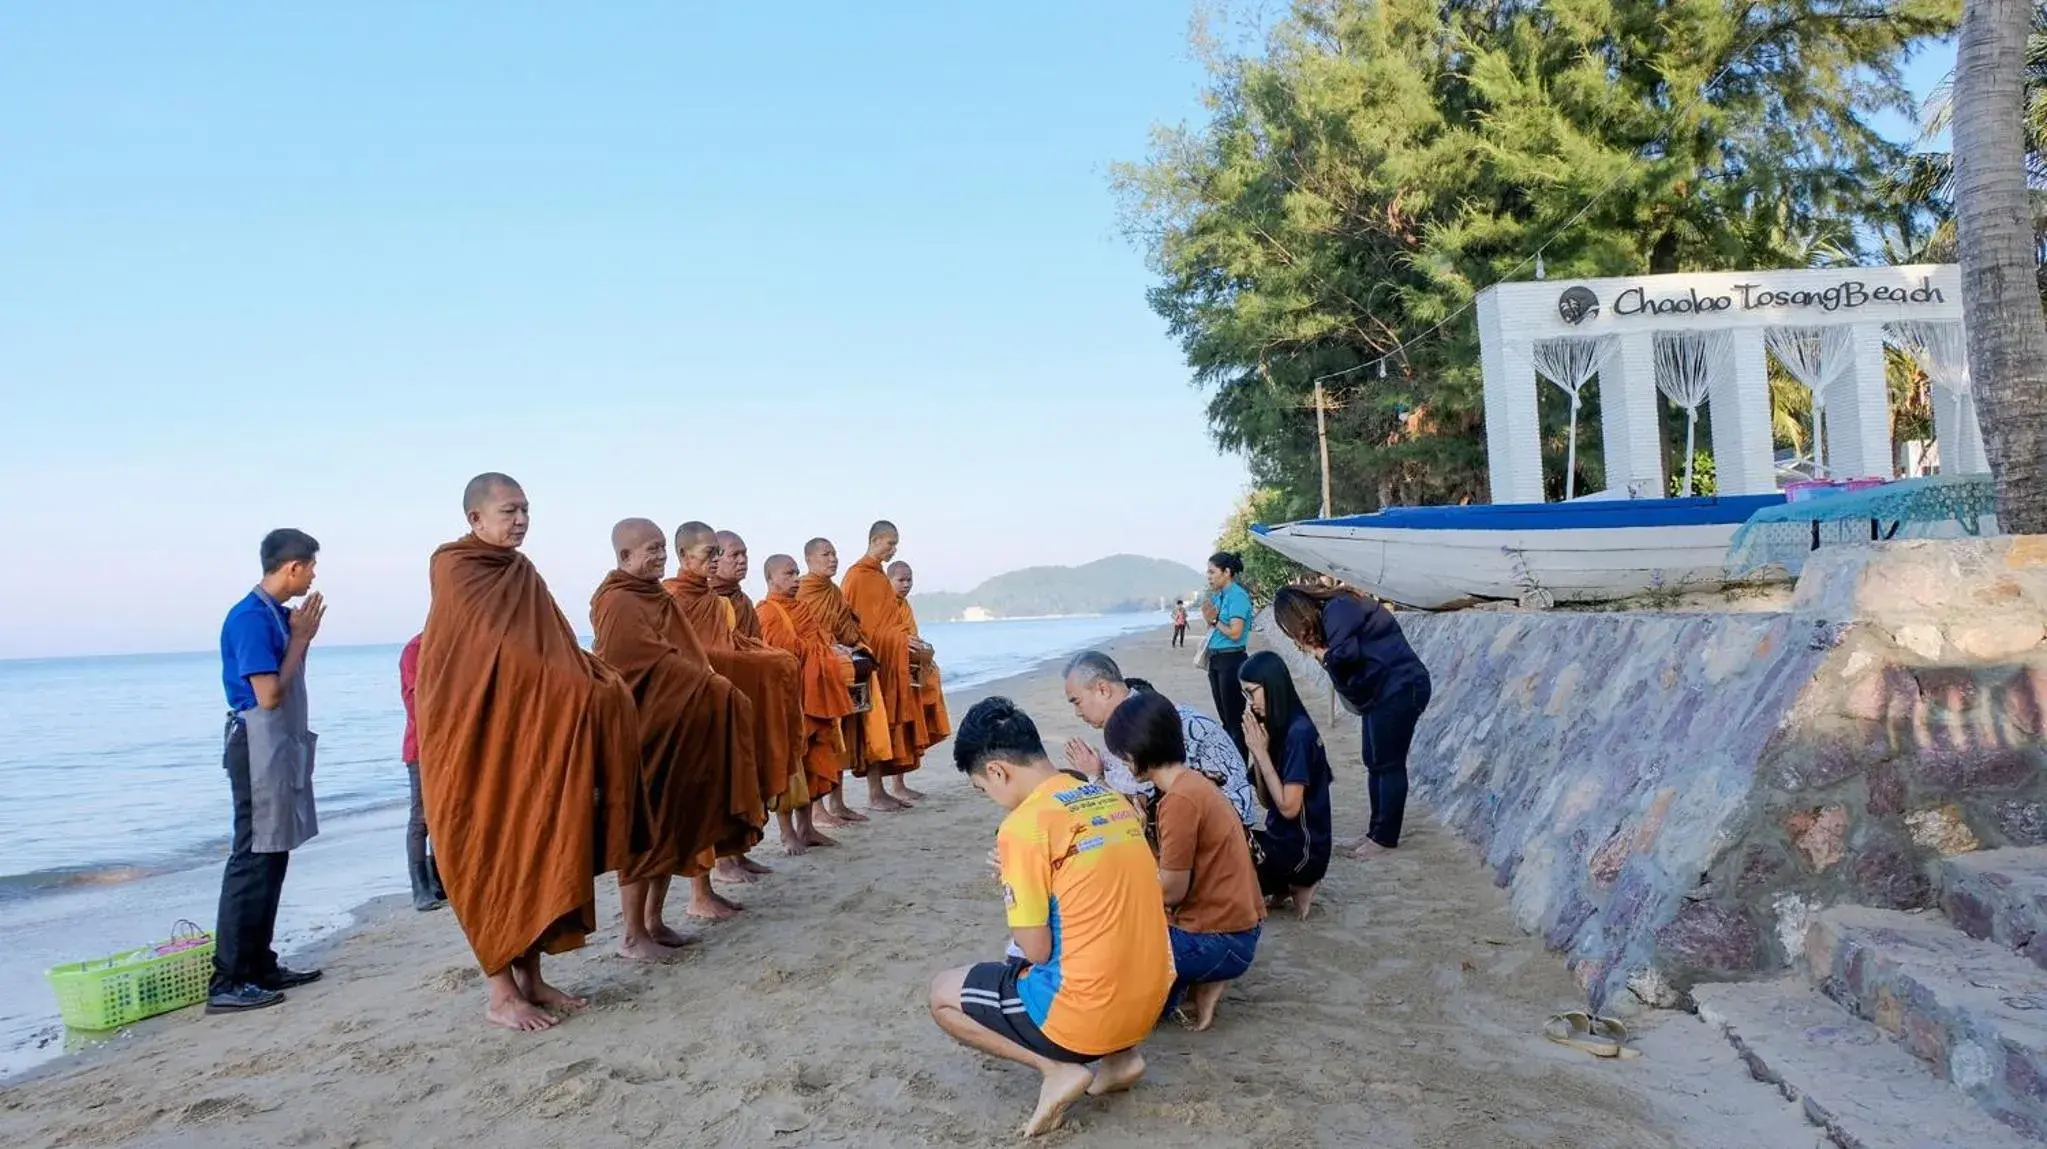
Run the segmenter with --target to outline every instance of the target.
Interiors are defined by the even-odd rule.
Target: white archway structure
[[[1608,491],[1615,497],[1661,497],[1665,492],[1657,398],[1659,387],[1696,398],[1697,379],[1660,380],[1658,362],[1671,367],[1673,337],[1724,334],[1678,342],[1712,344],[1702,367],[1718,489],[1723,494],[1760,494],[1777,490],[1765,343],[1774,346],[1795,376],[1817,380],[1815,408],[1824,410],[1823,437],[1828,473],[1837,477],[1890,476],[1893,468],[1884,349],[1887,337],[1913,353],[1934,381],[1933,405],[1944,473],[1982,471],[1984,457],[1964,360],[1957,367],[1954,349],[1964,346],[1958,268],[1953,264],[1894,267],[1683,274],[1571,281],[1556,280],[1500,284],[1481,292],[1477,301],[1484,385],[1488,463],[1494,504],[1543,501],[1537,396],[1537,345],[1559,340],[1595,341]]]

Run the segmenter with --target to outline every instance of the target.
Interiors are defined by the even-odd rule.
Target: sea
[[[0,662],[0,938],[0,1081],[104,1036],[66,1033],[43,975],[50,966],[104,956],[165,939],[184,921],[211,930],[232,815],[220,752],[225,710],[217,652]],[[356,909],[371,899],[407,891],[403,841],[409,796],[399,748],[404,721],[397,676],[398,646],[315,647],[306,667],[314,729],[321,735],[315,786],[322,833],[292,856],[277,930],[281,954],[315,944],[352,924]],[[937,649],[949,692],[984,685],[1125,634],[1162,625],[1160,615],[1131,615],[926,624],[922,635]]]

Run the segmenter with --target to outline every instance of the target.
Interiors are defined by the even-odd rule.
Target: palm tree
[[[2025,121],[2028,43],[2036,9],[2028,0],[1965,0],[1954,88],[1954,202],[1971,373],[1984,432],[1987,457],[1997,485],[2000,527],[2011,533],[2047,533],[2047,322],[2039,292],[2039,252],[2029,194]]]

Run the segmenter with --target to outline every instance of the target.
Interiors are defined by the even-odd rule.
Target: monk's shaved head
[[[745,543],[742,537],[731,531],[721,530],[715,532],[715,539],[722,549],[728,550],[745,548]]]
[[[662,529],[654,521],[644,518],[627,518],[617,523],[612,530],[611,539],[613,549],[621,554],[644,545],[650,536],[665,541]]]
[[[655,522],[644,518],[627,518],[614,526],[611,539],[618,570],[635,577],[657,581],[665,573],[667,564],[667,545],[664,532]]]
[[[900,538],[900,532],[894,524],[885,520],[878,520],[871,526],[868,535],[869,542],[872,543],[884,538]]]
[[[795,573],[798,569],[798,565],[794,557],[784,554],[776,554],[769,557],[763,564],[763,575],[771,580],[780,572],[785,571]]]
[[[803,554],[806,559],[812,559],[826,549],[832,548],[833,544],[827,538],[817,537],[808,541],[803,548]]]
[[[477,511],[491,501],[493,496],[501,490],[524,492],[519,483],[506,474],[495,472],[486,472],[473,477],[464,488],[463,507],[465,513]]]
[[[909,563],[902,561],[896,561],[887,567],[886,572],[890,578],[894,578],[904,575],[908,575],[913,573]]]
[[[717,533],[709,524],[693,520],[684,523],[676,529],[675,545],[678,552],[682,552],[707,544],[717,544]]]

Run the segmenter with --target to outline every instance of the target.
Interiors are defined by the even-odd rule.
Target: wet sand
[[[418,914],[387,899],[323,956],[328,977],[272,1011],[219,1019],[189,1010],[0,1089],[0,1143],[12,1146],[307,1146],[976,1145],[1012,1144],[1035,1096],[1035,1075],[954,1046],[927,1018],[924,988],[935,969],[1000,957],[1006,931],[983,864],[1000,812],[968,786],[940,746],[911,781],[931,796],[919,809],[836,832],[844,845],[793,859],[757,850],[778,872],[734,894],[750,907],[672,967],[640,967],[617,960],[616,892],[600,885],[606,926],[582,952],[549,960],[550,980],[592,997],[592,1008],[545,1035],[515,1035],[482,1024],[482,983],[450,913]],[[1225,994],[1214,1031],[1196,1035],[1167,1024],[1145,1046],[1151,1072],[1132,1094],[1079,1103],[1047,1144],[1105,1146],[1709,1146],[1811,1149],[1822,1137],[1773,1089],[1754,1082],[1722,1040],[1687,1014],[1636,1018],[1640,1060],[1602,1062],[1543,1040],[1543,1019],[1583,999],[1559,961],[1514,926],[1502,896],[1466,848],[1412,809],[1410,839],[1388,859],[1333,864],[1311,920],[1273,919],[1252,972]],[[1148,678],[1169,695],[1209,708],[1205,678],[1157,632],[1113,645],[1126,673]],[[1085,730],[1071,714],[1052,669],[955,696],[956,722],[975,697],[1006,692],[1033,713],[1052,748]],[[1365,806],[1354,719],[1325,729],[1337,771],[1338,836],[1361,832]]]

